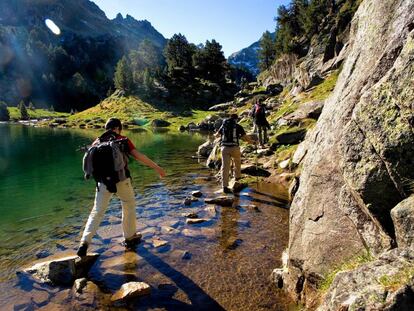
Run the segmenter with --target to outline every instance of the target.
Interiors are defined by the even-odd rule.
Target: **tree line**
[[[362,0],[292,0],[288,6],[282,5],[278,7],[275,19],[277,24],[274,37],[268,31],[264,33],[260,42],[259,60],[259,64],[261,71],[267,70],[280,55],[288,53],[292,53],[302,57],[307,53],[313,38],[317,39],[324,43],[329,44],[329,35],[342,33],[349,24],[355,12]]]
[[[163,51],[159,51],[150,41],[145,40],[139,44],[137,50],[131,50],[128,54],[123,56],[117,64],[114,77],[114,83],[115,89],[121,90],[129,94],[138,94],[148,100],[162,100],[174,104],[207,106],[231,98],[237,90],[234,82],[241,79],[236,75],[244,75],[235,68],[230,67],[225,57],[220,44],[215,40],[207,41],[203,44],[198,45],[188,42],[185,36],[179,33],[174,35],[168,41]]]

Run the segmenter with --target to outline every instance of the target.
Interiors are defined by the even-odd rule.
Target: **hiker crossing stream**
[[[0,129],[6,148],[0,148],[1,163],[9,163],[6,168],[0,166],[0,174],[4,182],[0,186],[1,213],[8,216],[0,222],[0,234],[2,238],[0,270],[0,303],[8,310],[26,310],[51,307],[64,310],[122,309],[143,310],[285,310],[289,302],[270,280],[271,269],[281,266],[281,255],[288,242],[288,201],[286,191],[272,184],[253,184],[238,194],[226,196],[232,201],[231,207],[205,203],[210,199],[223,197],[217,192],[220,188],[214,176],[216,172],[206,169],[203,162],[190,158],[204,138],[200,135],[168,133],[156,134],[149,132],[127,133],[137,146],[159,162],[167,170],[167,177],[160,181],[142,166],[131,165],[137,204],[138,230],[142,235],[142,241],[135,249],[127,251],[123,245],[120,201],[114,196],[89,251],[100,254],[87,275],[88,284],[81,294],[69,286],[41,284],[28,277],[16,276],[16,271],[25,266],[31,266],[35,261],[74,255],[79,242],[82,226],[90,210],[93,198],[89,197],[94,182],[83,182],[80,164],[82,154],[72,150],[96,136],[98,132],[28,128],[12,125],[0,125]],[[144,282],[150,286],[151,294],[114,304],[110,297],[127,282]],[[23,162],[24,171],[14,167],[24,159],[24,154],[32,154],[33,168]],[[44,153],[45,145],[54,145],[54,150]],[[55,161],[45,161],[45,157],[56,157]],[[7,193],[17,193],[13,201]]]

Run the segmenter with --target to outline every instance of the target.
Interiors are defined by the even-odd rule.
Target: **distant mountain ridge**
[[[78,35],[90,37],[96,37],[104,35],[123,36],[138,41],[147,38],[151,40],[157,45],[163,46],[167,40],[146,20],[138,21],[128,14],[124,19],[120,13],[114,20],[108,19],[105,14],[94,2],[87,0],[45,0],[41,1],[31,0],[13,0],[8,1],[0,2],[0,25],[6,26],[25,27],[29,28],[43,24],[46,19],[51,19],[62,31],[63,35],[68,32],[75,33]]]
[[[103,11],[94,2],[87,0],[11,0],[9,1],[0,1],[0,50],[6,51],[0,57],[6,55],[5,62],[0,58],[0,72],[5,72],[0,77],[0,99],[10,105],[15,105],[23,99],[27,102],[32,101],[43,107],[53,105],[59,109],[67,110],[74,109],[84,109],[97,103],[105,97],[112,84],[115,65],[122,56],[132,49],[137,49],[140,42],[147,39],[162,51],[167,41],[147,20],[139,21],[128,15],[124,18],[120,13],[115,19],[108,19]],[[62,31],[59,36],[54,35],[45,25],[45,19],[51,19]]]
[[[238,67],[242,67],[250,72],[256,77],[260,72],[259,65],[259,56],[258,58],[260,48],[260,44],[261,38],[249,46],[239,51],[234,53],[229,56],[228,61],[231,65]],[[273,37],[276,33],[271,33]]]

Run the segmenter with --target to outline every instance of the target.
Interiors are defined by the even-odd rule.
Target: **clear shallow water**
[[[114,292],[126,281],[141,280],[150,284],[154,290],[151,296],[133,302],[126,308],[140,310],[154,310],[215,309],[219,307],[229,310],[286,310],[288,304],[286,298],[276,290],[269,280],[271,270],[280,265],[281,253],[287,244],[288,216],[285,193],[273,185],[263,184],[242,192],[235,203],[243,208],[216,208],[216,216],[207,211],[203,198],[186,208],[182,202],[193,190],[200,190],[210,198],[217,189],[213,174],[191,157],[204,139],[201,135],[137,132],[126,132],[139,149],[166,168],[168,176],[161,180],[150,170],[135,163],[130,165],[137,196],[138,229],[144,234],[144,240],[135,252],[127,252],[120,246],[121,236],[119,203],[115,198],[108,209],[106,217],[94,241],[93,250],[102,254],[90,273],[90,278],[105,292]],[[73,254],[93,201],[94,183],[83,181],[80,164],[82,153],[75,150],[81,145],[89,143],[100,132],[33,128],[14,125],[0,125],[0,281],[0,303],[12,310],[19,304],[34,309],[55,303],[72,310],[73,303],[66,289],[44,287],[40,289],[20,283],[14,278],[16,269],[36,259],[36,254]],[[200,225],[187,225],[183,216],[185,212],[194,212],[210,220]],[[169,241],[166,247],[154,248],[151,241],[156,237]],[[258,206],[262,212],[254,212],[246,206],[253,203]],[[103,299],[97,304],[113,310],[107,300]],[[184,251],[191,253],[190,260],[183,260],[180,255]],[[167,232],[164,227],[173,226],[175,230]]]

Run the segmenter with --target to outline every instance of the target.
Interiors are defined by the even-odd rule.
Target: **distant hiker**
[[[259,135],[259,142],[261,146],[263,146],[268,142],[267,129],[270,129],[270,125],[266,118],[266,108],[265,104],[260,100],[262,99],[257,99],[255,103],[252,108],[251,115],[253,119],[254,127],[254,132],[257,132]]]
[[[222,189],[224,193],[230,193],[231,191],[228,187],[229,180],[230,166],[231,161],[233,158],[234,164],[235,179],[237,180],[241,178],[241,154],[239,144],[239,139],[242,139],[250,143],[255,143],[255,141],[248,136],[246,134],[242,126],[237,124],[238,118],[238,114],[232,114],[230,118],[224,120],[222,125],[215,135],[217,136],[221,136],[220,145],[221,145],[222,161],[221,171],[222,177]]]
[[[86,179],[93,176],[96,182],[96,189],[94,205],[87,221],[77,253],[78,256],[86,256],[88,247],[100,224],[113,193],[116,193],[121,200],[122,206],[122,221],[123,233],[126,247],[131,247],[141,240],[141,235],[136,233],[136,215],[135,211],[136,205],[134,192],[131,182],[131,177],[128,167],[128,156],[131,156],[141,163],[153,169],[159,174],[161,178],[165,176],[164,170],[154,162],[143,154],[137,151],[133,143],[126,136],[121,136],[122,124],[120,120],[115,118],[110,118],[105,125],[106,132],[94,141],[92,145],[85,154],[83,161],[83,167]]]

